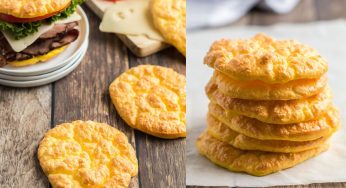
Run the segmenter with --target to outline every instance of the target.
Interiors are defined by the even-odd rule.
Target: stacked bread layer
[[[332,95],[327,83],[326,73],[328,68],[326,63],[314,49],[291,40],[276,40],[260,33],[249,40],[221,40],[214,43],[205,58],[205,63],[214,69],[214,73],[205,89],[207,95],[210,100],[209,109],[207,117],[207,128],[197,141],[197,147],[199,151],[213,162],[232,171],[239,171],[258,176],[266,175],[295,165],[320,153],[328,148],[328,140],[339,127],[339,114],[332,102]]]

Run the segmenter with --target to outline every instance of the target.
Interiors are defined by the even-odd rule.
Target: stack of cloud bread
[[[262,176],[294,166],[327,150],[329,137],[339,128],[339,115],[332,102],[331,92],[327,82],[326,74],[328,67],[326,62],[315,49],[292,40],[276,40],[263,34],[259,34],[248,40],[234,40],[224,39],[214,42],[203,62],[214,69],[214,73],[205,89],[210,102],[207,117],[207,129],[197,140],[196,144],[200,153],[216,164],[232,171],[243,172],[257,176]]]

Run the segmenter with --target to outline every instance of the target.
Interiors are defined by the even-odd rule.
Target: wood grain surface
[[[87,6],[82,5],[90,21],[90,39],[88,51],[81,64],[68,76],[50,85],[29,89],[19,89],[0,86],[0,143],[1,147],[0,160],[0,188],[7,188],[46,188],[50,186],[38,163],[37,156],[37,147],[45,132],[56,125],[64,122],[68,122],[79,119],[84,120],[92,120],[107,123],[123,131],[129,138],[131,143],[136,149],[139,162],[139,175],[131,180],[131,188],[141,187],[145,188],[158,187],[185,187],[185,139],[169,140],[159,139],[134,130],[127,126],[117,113],[111,102],[108,91],[109,84],[124,71],[140,64],[154,64],[169,67],[185,75],[185,58],[173,48],[166,49],[157,54],[143,58],[138,58],[131,53],[115,35],[102,33],[98,30],[100,20]]]
[[[255,9],[245,16],[236,22],[231,25],[237,26],[248,25],[271,25],[271,24],[287,22],[292,23],[300,23],[321,20],[341,19],[340,18],[346,19],[346,0],[302,0],[293,11],[287,14],[281,15],[276,14]],[[346,182],[344,183],[332,183],[312,184],[308,185],[286,186],[275,186],[271,188],[346,188]],[[205,187],[199,186],[188,186],[188,188],[228,188],[224,187],[206,186]]]
[[[39,166],[37,158],[37,150],[38,144],[45,132],[50,128],[51,118],[51,86],[44,86],[39,88],[29,89],[17,89],[2,87],[0,87],[0,143],[1,147],[0,160],[0,187],[4,188],[21,187],[48,187],[49,184]]]

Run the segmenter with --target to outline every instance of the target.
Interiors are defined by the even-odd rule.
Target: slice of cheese
[[[164,39],[160,33],[156,30],[152,22],[151,17],[149,10],[149,0],[134,0],[130,1],[123,1],[117,2],[112,5],[108,8],[107,8],[100,25],[100,30],[104,32],[109,32],[128,35],[144,35],[151,39],[162,41],[164,41]]]
[[[53,28],[54,24],[63,24],[72,22],[77,21],[81,19],[81,16],[77,13],[76,12],[72,14],[67,18],[60,20],[57,21],[52,24],[48,25],[49,24],[45,24],[39,27],[37,32],[31,35],[25,37],[21,39],[17,40],[9,33],[7,32],[2,32],[12,48],[15,52],[19,52],[23,50],[29,46],[33,43],[43,34]]]
[[[59,54],[65,50],[67,46],[63,46],[63,47],[58,48],[51,51],[46,54],[41,56],[37,56],[30,59],[18,61],[14,61],[9,63],[10,66],[19,67],[21,67],[36,64],[38,63],[47,61],[51,59]]]
[[[81,16],[76,12],[74,12],[74,13],[69,16],[69,17],[59,20],[58,19],[55,23],[54,21],[54,24],[64,24],[73,22],[81,20]]]
[[[13,37],[9,32],[3,32],[4,35],[10,45],[15,52],[19,52],[23,50],[30,45],[39,38],[39,36],[53,28],[53,27],[52,23],[51,25],[43,25],[38,28],[38,31],[33,34],[30,35],[18,40]]]

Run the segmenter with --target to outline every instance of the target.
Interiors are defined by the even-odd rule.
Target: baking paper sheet
[[[291,185],[330,182],[346,182],[346,21],[342,20],[297,24],[288,24],[263,27],[258,26],[246,27],[233,27],[195,32],[188,33],[187,80],[187,115],[188,129],[187,146],[186,179],[187,185],[220,186],[247,186],[258,187],[280,185]],[[208,81],[212,74],[212,69],[203,64],[203,58],[213,41],[222,38],[248,38],[259,32],[263,32],[276,38],[287,39],[295,39],[310,45],[318,50],[329,63],[329,69],[328,73],[329,83],[333,92],[335,105],[340,109],[342,125],[339,131],[332,137],[330,149],[318,156],[292,168],[263,177],[256,177],[240,173],[233,173],[215,165],[205,158],[199,155],[195,147],[195,141],[198,136],[206,127],[206,117],[208,101],[204,91],[204,87]]]

